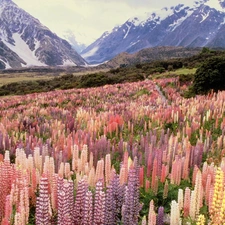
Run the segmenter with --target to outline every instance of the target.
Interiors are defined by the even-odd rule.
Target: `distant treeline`
[[[102,86],[108,84],[112,84],[128,82],[133,82],[143,80],[152,77],[149,75],[157,73],[162,73],[169,70],[172,71],[181,68],[197,68],[201,66],[205,61],[216,56],[225,57],[225,51],[210,50],[207,48],[203,48],[200,54],[187,58],[170,59],[168,60],[156,61],[149,63],[138,64],[130,66],[122,65],[118,68],[109,70],[108,72],[101,72],[84,75],[76,76],[69,74],[60,77],[56,77],[50,80],[24,81],[11,83],[0,87],[0,96],[9,95],[21,95],[30,93],[41,92],[46,92],[54,90],[64,89],[79,88],[85,88]]]

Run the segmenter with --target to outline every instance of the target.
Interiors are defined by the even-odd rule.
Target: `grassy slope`
[[[11,74],[4,74],[0,75],[0,86],[6,85],[14,82],[29,81],[44,80],[48,80],[54,77],[54,75],[48,75],[50,74],[42,75],[38,75],[27,73],[21,73],[23,74],[17,73],[13,73]]]
[[[25,72],[27,71],[22,72],[18,72],[0,73],[0,87],[4,85],[5,85],[16,82],[29,81],[45,80],[49,80],[66,75],[69,73],[69,74],[73,74],[75,76],[86,75],[94,72],[93,71],[93,70],[96,72],[105,72],[109,70],[107,69],[100,69],[102,68],[95,69],[95,70],[90,68],[83,71],[74,71],[69,72],[65,71],[59,72],[48,72],[44,73],[34,72]]]
[[[183,75],[190,75],[188,74],[192,75],[190,74],[194,75],[197,69],[198,68],[182,68],[172,71],[168,71],[158,74],[160,73],[154,74],[152,76],[153,79],[157,79],[167,77],[171,77]]]

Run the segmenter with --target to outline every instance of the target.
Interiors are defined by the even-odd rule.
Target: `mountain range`
[[[66,40],[59,38],[56,34],[52,32],[37,19],[33,17],[22,9],[17,6],[12,0],[0,0],[0,69],[14,68],[36,66],[78,66],[87,64],[85,60],[78,54]]]
[[[0,0],[0,69],[27,67],[36,66],[85,66],[88,64],[100,64],[108,61],[115,65],[121,62],[130,64],[138,54],[133,54],[147,48],[153,48],[148,55],[151,59],[158,50],[154,48],[160,46],[187,47],[191,48],[200,47],[225,48],[225,0],[205,0],[195,1],[194,5],[181,4],[171,7],[165,7],[158,11],[147,13],[139,17],[134,17],[129,19],[124,23],[115,27],[110,31],[104,32],[101,37],[87,47],[81,43],[77,42],[75,35],[69,29],[64,35],[65,40],[59,37],[37,19],[19,7],[11,0]],[[150,61],[146,56],[146,51],[139,54],[141,60]],[[173,57],[177,57],[175,51]],[[109,61],[116,57],[114,61]],[[127,57],[125,61],[123,57]]]
[[[189,6],[189,5],[182,4],[172,7],[165,7],[158,11],[147,14],[145,18],[134,17],[129,19],[123,24],[114,28],[109,32],[102,33],[103,35],[81,52],[81,56],[88,62],[91,64],[98,64],[109,60],[122,52],[134,53],[146,48],[160,46],[172,46],[195,47],[216,47],[225,48],[225,14],[224,10],[225,6],[225,1],[219,0],[203,0],[201,1],[196,1],[194,5]],[[212,7],[212,1],[214,6],[216,1],[218,7]]]

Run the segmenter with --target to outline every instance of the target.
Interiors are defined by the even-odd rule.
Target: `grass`
[[[192,69],[186,68],[182,68],[175,70],[171,71],[167,71],[159,74],[154,74],[153,73],[152,78],[157,79],[171,77],[182,75],[192,74],[196,74],[195,73],[197,69],[198,68],[190,68]]]
[[[182,69],[178,69],[175,71],[169,72],[177,75],[186,74],[195,74],[195,73],[197,69],[198,68],[190,68],[192,69],[184,68],[180,68]]]
[[[0,86],[2,86],[10,83],[24,81],[29,81],[44,80],[48,80],[56,76],[52,74],[49,74],[41,75],[30,73],[14,73],[10,74],[1,74],[0,77]]]
[[[26,81],[24,82],[31,81],[44,80],[48,80],[52,79],[56,77],[62,76],[67,74],[67,72],[61,72],[57,73],[52,72],[48,73],[28,72],[17,73],[13,72],[11,73],[0,73],[0,87],[4,85],[16,82]],[[72,74],[75,76],[85,75],[90,74],[93,70],[96,72],[105,72],[109,70],[110,69],[98,69],[98,70],[90,68],[83,71],[79,71],[71,73]]]
[[[108,68],[104,69],[96,69],[83,71],[70,73],[73,74],[75,76],[88,75],[86,74],[95,73],[103,72],[107,72],[110,70]],[[66,73],[65,73],[61,75],[66,75]]]

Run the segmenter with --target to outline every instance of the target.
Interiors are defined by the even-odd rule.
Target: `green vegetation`
[[[148,214],[149,206],[149,202],[152,200],[154,200],[154,204],[158,206],[162,206],[164,207],[164,211],[165,213],[169,213],[171,208],[171,201],[178,198],[178,189],[183,189],[184,191],[186,187],[192,188],[191,187],[191,183],[187,180],[181,180],[181,182],[179,186],[178,186],[174,184],[168,183],[168,193],[165,197],[164,188],[165,190],[165,184],[158,181],[158,190],[156,194],[154,193],[152,189],[150,189],[146,192],[144,188],[141,188],[140,191],[140,198],[143,205],[142,209],[141,214]],[[157,207],[156,212],[158,209]]]
[[[55,69],[48,69],[42,68],[39,72],[39,77],[34,75],[38,75],[38,69],[30,69],[27,73],[25,78],[21,73],[21,77],[16,75],[22,71],[16,70],[12,80],[17,82],[10,82],[12,74],[7,74],[9,71],[4,72],[4,74],[0,75],[0,96],[9,95],[20,95],[38,92],[44,92],[62,89],[60,90],[75,88],[85,88],[102,86],[108,84],[112,84],[138,81],[146,79],[156,79],[170,77],[179,77],[179,81],[181,85],[185,84],[189,86],[189,90],[183,93],[183,97],[191,97],[197,94],[204,94],[212,89],[216,91],[221,90],[225,88],[225,80],[223,74],[225,67],[225,51],[214,50],[210,50],[207,48],[203,48],[200,54],[186,58],[178,58],[166,60],[160,60],[149,63],[141,63],[131,66],[123,66],[107,71],[99,71],[92,73],[87,73],[84,68],[75,68],[79,74],[74,75],[73,69],[63,70],[59,68],[59,70]],[[32,76],[29,72],[35,72]],[[148,94],[146,93],[138,93],[141,94]]]
[[[46,92],[60,89],[62,90],[74,88],[85,88],[102,86],[108,84],[113,84],[127,82],[132,82],[141,80],[145,79],[143,75],[135,72],[126,74],[126,73],[122,71],[116,74],[106,73],[101,72],[80,76],[75,76],[71,74],[65,75],[60,77],[56,77],[50,80],[44,80],[28,81],[16,82],[4,85],[0,87],[0,96],[9,95],[21,95],[31,93]]]
[[[165,123],[164,126],[165,131],[167,131],[169,129],[172,133],[176,134],[176,133],[178,129],[178,123],[176,122],[177,123],[171,122],[167,123]]]
[[[207,60],[200,66],[196,72],[193,84],[193,91],[197,94],[206,94],[212,89],[217,92],[217,91],[225,89],[225,57],[220,56],[216,56],[211,58]]]

